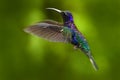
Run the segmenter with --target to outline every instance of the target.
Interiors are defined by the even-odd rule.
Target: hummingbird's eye
[[[62,12],[63,16],[68,16],[66,12]]]
[[[68,13],[67,12],[63,13],[67,16],[68,16]]]

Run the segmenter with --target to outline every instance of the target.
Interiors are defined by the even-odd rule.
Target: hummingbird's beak
[[[59,13],[62,13],[62,11],[58,9],[54,8],[47,8],[45,9],[53,10]]]

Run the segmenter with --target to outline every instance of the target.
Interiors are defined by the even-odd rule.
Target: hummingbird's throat
[[[68,17],[63,19],[64,23],[73,23],[74,22],[72,17]]]

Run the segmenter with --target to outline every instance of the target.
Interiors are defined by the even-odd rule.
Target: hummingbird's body
[[[55,21],[47,20],[48,21],[43,21],[25,29],[26,32],[34,34],[49,40],[51,41],[58,42],[67,42],[72,44],[76,47],[74,48],[78,48],[80,49],[87,55],[91,62],[94,68],[97,70],[98,68],[91,54],[89,46],[86,40],[82,34],[82,32],[81,34],[77,28],[74,23],[72,14],[68,11],[61,11],[57,9],[53,8],[48,8],[46,9],[54,10],[58,12],[62,15],[63,20],[63,24],[59,23]]]

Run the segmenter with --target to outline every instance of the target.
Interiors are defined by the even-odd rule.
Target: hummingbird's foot
[[[77,50],[79,48],[76,46],[74,46],[74,49]]]

